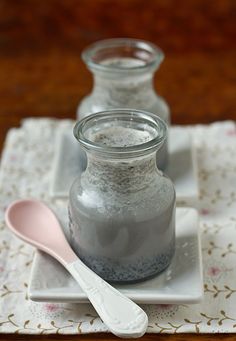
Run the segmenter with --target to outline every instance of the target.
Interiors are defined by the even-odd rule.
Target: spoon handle
[[[141,337],[146,331],[148,320],[146,313],[137,305],[93,272],[81,261],[78,258],[77,260],[66,265],[67,269],[79,284],[84,292],[86,293],[91,303],[103,321],[116,336],[123,337]]]

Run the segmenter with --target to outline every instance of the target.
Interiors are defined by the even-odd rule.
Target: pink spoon
[[[71,248],[67,241],[56,217],[52,211],[44,203],[34,200],[20,200],[12,203],[8,208],[5,215],[5,219],[8,226],[18,237],[44,251],[58,260],[71,274],[79,284],[103,321],[107,326],[111,332],[120,337],[141,337],[146,331],[148,320],[146,313],[141,308],[110,285],[87,267],[77,256]]]

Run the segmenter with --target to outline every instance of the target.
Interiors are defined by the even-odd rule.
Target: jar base
[[[105,280],[110,283],[115,284],[133,284],[145,281],[155,277],[160,274],[167,269],[171,262],[175,253],[175,249],[172,245],[166,253],[158,256],[150,262],[150,260],[144,260],[140,261],[140,259],[134,263],[128,265],[117,262],[117,264],[108,260],[101,259],[89,256],[85,257],[79,255],[80,259],[93,271]]]
[[[163,269],[159,271],[144,277],[140,277],[139,279],[133,280],[122,281],[116,280],[111,280],[104,278],[102,278],[111,284],[114,285],[124,285],[135,284],[145,282],[154,278],[160,275],[167,270],[171,263],[171,260]],[[171,259],[172,260],[173,256]]]

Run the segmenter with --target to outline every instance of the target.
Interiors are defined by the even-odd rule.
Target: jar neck
[[[138,158],[134,159],[132,158],[128,160],[110,160],[98,158],[94,156],[88,154],[88,164],[84,175],[91,186],[95,185],[105,192],[111,190],[119,192],[124,192],[137,191],[147,187],[147,186],[153,182],[153,178],[157,175],[158,171],[156,165],[156,153],[154,153]]]
[[[133,75],[126,76],[120,75],[112,77],[101,73],[94,74],[94,84],[92,93],[93,99],[95,102],[99,101],[105,103],[107,107],[111,106],[112,107],[142,107],[148,103],[152,102],[156,100],[156,95],[154,91],[153,84],[153,73],[147,73],[149,74]]]

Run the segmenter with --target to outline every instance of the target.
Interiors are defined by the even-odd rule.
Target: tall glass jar
[[[91,93],[81,101],[77,111],[77,118],[80,119],[92,113],[115,108],[131,108],[148,111],[156,114],[169,124],[170,118],[169,108],[164,99],[157,95],[153,86],[153,81],[154,73],[158,68],[164,57],[163,52],[156,46],[149,42],[133,39],[110,39],[108,40],[100,41],[85,49],[82,54],[82,58],[91,72],[93,73],[94,79],[94,85]],[[160,150],[159,149],[157,160],[159,168],[163,169],[167,166],[168,157],[167,138]]]
[[[156,162],[156,153],[166,138],[166,124],[157,116],[148,112],[128,110],[113,110],[91,115],[77,122],[74,131],[74,135],[86,153],[88,162],[86,170],[80,174],[71,187],[69,199],[70,234],[72,247],[81,259],[93,270],[106,280],[124,283],[142,280],[151,277],[164,270],[169,264],[174,253],[175,237],[175,192],[172,182],[157,169]]]

